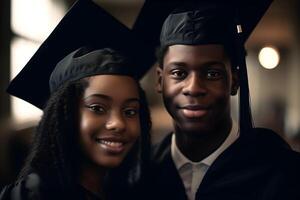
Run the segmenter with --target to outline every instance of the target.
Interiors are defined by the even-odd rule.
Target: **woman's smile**
[[[124,139],[122,139],[114,137],[106,137],[104,138],[98,137],[96,138],[95,139],[96,143],[105,151],[107,151],[107,153],[115,154],[119,154],[124,152],[127,145],[127,142],[124,141]]]

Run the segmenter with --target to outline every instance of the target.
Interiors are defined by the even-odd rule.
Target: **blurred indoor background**
[[[275,0],[247,42],[247,59],[251,96],[251,102],[255,126],[271,128],[282,136],[296,151],[300,151],[300,66],[300,0]],[[9,96],[5,91],[9,82],[24,66],[40,45],[44,41],[73,3],[74,0],[0,0],[0,6],[0,134],[0,190],[4,184],[12,181],[17,174],[27,153],[31,140],[32,132],[41,115],[41,111],[21,100]],[[146,90],[152,111],[153,129],[152,133],[154,142],[170,131],[172,123],[162,105],[160,96],[155,91],[155,72],[153,67],[141,82]],[[134,24],[134,20],[143,4],[143,0],[94,0],[130,28]],[[233,97],[232,105],[233,115],[236,121],[238,104],[237,97]]]

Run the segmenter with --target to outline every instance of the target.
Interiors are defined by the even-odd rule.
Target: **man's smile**
[[[187,104],[183,106],[180,106],[179,108],[183,115],[187,118],[200,118],[204,116],[208,113],[208,108],[209,107],[198,104]]]

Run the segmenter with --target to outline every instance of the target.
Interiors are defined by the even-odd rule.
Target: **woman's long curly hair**
[[[81,80],[68,82],[61,86],[57,91],[52,94],[45,107],[43,116],[36,129],[31,151],[19,176],[19,180],[25,177],[32,172],[37,173],[53,190],[70,193],[75,190],[79,173],[79,155],[82,155],[79,149],[78,141],[79,127],[79,102],[85,90],[88,86],[88,81],[82,78]],[[148,165],[150,148],[150,134],[151,124],[150,113],[144,91],[136,80],[139,90],[140,102],[140,121],[141,133],[138,140],[119,167],[115,169],[110,170],[106,179],[106,183],[107,189],[117,186],[129,189],[142,181],[143,177],[143,172]]]

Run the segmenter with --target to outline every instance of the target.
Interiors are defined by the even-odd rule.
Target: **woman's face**
[[[140,121],[139,114],[140,102],[137,84],[131,77],[115,75],[99,75],[88,78],[89,86],[85,89],[81,102],[80,100],[79,117],[80,126],[79,137],[79,143],[84,156],[91,162],[101,167],[108,168],[119,166],[135,143],[140,135]]]

